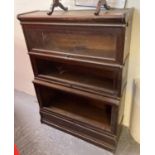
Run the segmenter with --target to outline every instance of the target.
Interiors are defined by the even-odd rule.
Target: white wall
[[[125,111],[125,113],[124,124],[128,126],[129,125],[130,117],[130,113],[132,97],[132,92],[133,80],[135,79],[139,79],[140,77],[140,7],[139,0],[128,0],[127,7],[134,7],[135,10],[134,13],[133,23],[132,30],[131,42],[130,51],[129,69],[128,74],[128,80],[126,96]]]
[[[25,43],[22,31],[19,22],[16,18],[16,15],[23,12],[35,10],[46,10],[48,9],[51,2],[51,0],[45,0],[47,1],[39,0],[15,0],[15,34],[14,38],[15,44],[15,89],[26,92],[27,93],[33,95],[35,95],[32,83],[33,77],[33,75]],[[140,64],[139,60],[140,54],[139,42],[140,38],[139,34],[140,30],[139,13],[139,0],[128,0],[127,7],[134,7],[135,9],[133,24],[132,34],[131,47],[129,68],[128,81],[126,97],[125,112],[124,124],[128,126],[129,125],[130,111],[131,105],[132,87],[132,83],[134,78],[139,78],[139,68]],[[63,0],[63,3],[71,9],[80,9],[79,7],[75,8],[74,4],[74,0]]]
[[[14,73],[15,79],[15,89],[20,90],[32,95],[35,95],[34,89],[32,83],[33,75],[29,59],[27,52],[26,46],[24,38],[21,27],[17,18],[16,19],[17,14],[22,13],[27,11],[38,10],[48,10],[52,1],[53,0],[45,0],[47,1],[41,0],[16,0],[14,1],[15,5],[15,10],[14,14],[15,18],[14,22],[15,26],[14,34],[15,52],[15,75]],[[64,4],[70,8],[68,9],[75,9],[74,2],[74,0],[63,0]],[[79,9],[79,7],[76,8]]]

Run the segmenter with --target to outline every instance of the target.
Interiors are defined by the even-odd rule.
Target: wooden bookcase
[[[22,26],[35,78],[33,81],[40,107],[41,121],[42,122],[80,138],[101,147],[111,151],[115,151],[120,134],[124,111],[124,103],[127,80],[127,72],[129,55],[130,37],[132,21],[133,9],[121,9],[117,10],[111,10],[98,16],[94,16],[94,11],[71,11],[65,12],[61,11],[57,11],[51,16],[47,16],[45,11],[36,11],[20,14],[18,16]]]

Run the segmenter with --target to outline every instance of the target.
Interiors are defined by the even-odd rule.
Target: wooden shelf
[[[111,130],[111,123],[110,125],[111,119],[111,106],[102,104],[102,106],[97,103],[87,100],[83,98],[77,98],[77,96],[65,94],[60,94],[54,98],[51,102],[50,106],[44,107],[42,108],[47,110],[61,115],[65,117],[71,118],[71,119],[75,120],[88,124],[92,125],[96,127],[110,132]]]
[[[78,65],[72,65],[60,63],[53,62],[48,60],[39,59],[35,59],[36,63],[38,67],[38,71],[37,75],[38,77],[54,81],[58,82],[62,84],[67,84],[72,87],[87,91],[96,93],[101,94],[104,92],[107,93],[111,94],[115,94],[116,90],[115,86],[114,85],[115,72],[113,71],[108,70],[104,69],[101,69],[97,71],[97,69],[89,68],[83,68],[82,66]]]
[[[52,73],[50,74],[45,75],[43,74],[39,74],[38,77],[39,77],[52,80],[60,82],[70,83],[69,84],[73,86],[72,87],[84,89],[88,88],[87,89],[87,91],[91,91],[90,92],[94,90],[94,91],[103,92],[112,93],[110,94],[114,93],[112,85],[110,80],[102,80],[92,78],[94,77],[89,77],[89,79],[84,77],[85,76],[81,76],[79,77],[75,75],[67,73],[64,73],[63,76],[57,75],[59,74]],[[89,87],[90,90],[88,90]]]

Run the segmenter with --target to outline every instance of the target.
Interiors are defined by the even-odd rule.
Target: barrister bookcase
[[[93,11],[86,10],[76,11],[75,10],[66,12],[60,11],[55,11],[52,16],[48,16],[46,11],[36,11],[19,14],[18,17],[22,26],[23,31],[34,74],[34,78],[33,82],[40,108],[41,122],[78,137],[86,141],[111,151],[115,151],[121,130],[122,123],[124,112],[124,103],[127,80],[127,75],[129,55],[130,39],[132,20],[133,9],[116,9],[103,12],[98,16],[95,16]]]

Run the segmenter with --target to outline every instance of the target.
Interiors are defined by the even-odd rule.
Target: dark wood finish
[[[67,12],[59,11],[55,11],[52,16],[47,16],[47,11],[38,11],[38,10],[30,12],[24,13],[18,15],[18,19],[23,23],[24,22],[43,22],[47,23],[48,22],[69,23],[88,23],[90,24],[95,23],[104,24],[108,23],[109,25],[111,22],[112,26],[114,24],[127,24],[130,16],[132,16],[133,9],[114,9],[112,10],[106,11],[106,13],[102,12],[101,11],[100,16],[95,16],[94,14],[94,10],[70,10]]]
[[[120,9],[118,10],[111,10],[104,14],[102,12],[99,16],[95,16],[93,11],[70,11],[66,12],[60,11],[55,11],[51,17],[47,16],[47,12],[41,11],[36,11],[18,15],[18,18],[21,22],[34,74],[35,78],[33,82],[40,107],[41,122],[47,124],[85,140],[96,145],[111,151],[115,151],[121,128],[124,112],[124,104],[127,76],[131,28],[133,9]]]
[[[128,34],[128,28],[130,31],[131,23],[132,9],[127,9],[125,10],[115,10],[109,11],[105,14],[101,15],[97,17],[93,15],[93,11],[79,11],[81,12],[74,11],[70,11],[66,13],[58,11],[55,12],[52,17],[48,17],[45,12],[38,11],[25,14],[18,15],[18,17],[21,21],[26,39],[29,52],[35,50],[40,51],[40,50],[55,54],[61,54],[75,58],[82,58],[90,60],[105,62],[106,61],[113,63],[123,64],[130,50],[125,50],[125,56],[124,53],[124,47],[128,48],[127,44],[124,44],[125,40],[125,30]],[[130,39],[130,35],[128,35],[128,43]]]
[[[89,95],[89,98],[104,102],[108,102],[106,103],[112,105],[117,105],[118,107],[119,103],[119,100],[121,99],[117,98],[117,99],[104,96],[105,95],[100,95],[92,93],[85,91],[81,91],[81,90],[70,87],[67,86],[69,85],[63,85],[54,81],[41,78],[37,77],[35,77],[35,80],[33,82],[40,85],[46,86],[52,88],[53,88],[64,91],[64,92],[73,93],[77,95],[83,96],[84,97],[88,97]]]
[[[53,89],[54,90],[47,88],[49,87],[41,86],[36,86],[38,84],[34,83],[37,89],[39,90],[42,97],[43,99],[44,97],[44,101],[46,104],[43,108],[47,110],[51,111],[54,113],[58,113],[67,117],[80,121],[89,125],[90,124],[99,128],[101,128],[107,131],[111,131],[110,121],[111,119],[110,114],[111,116],[111,106],[109,105],[104,104],[101,102],[84,97],[78,96],[80,95],[70,94],[59,90]],[[48,98],[47,96],[48,93]]]
[[[114,30],[113,27],[104,27],[104,29],[100,26],[75,26],[67,25],[69,26],[61,25],[24,25],[27,41],[28,39],[28,45],[29,51],[37,50],[35,51],[45,50],[49,52],[50,53],[64,54],[66,56],[70,55],[70,57],[76,58],[81,57],[90,60],[90,59],[95,60],[105,61],[116,62],[121,62],[123,58],[119,55],[124,52],[123,51],[123,45],[124,43],[122,38],[124,38],[124,31],[125,29],[120,27],[116,27]]]
[[[72,87],[91,92],[98,94],[103,95],[103,94],[108,95],[115,97],[120,97],[122,93],[120,87],[122,82],[123,86],[126,84],[126,77],[122,77],[121,74],[122,69],[115,67],[107,67],[103,66],[102,68],[100,67],[98,68],[97,66],[93,67],[87,66],[83,67],[83,65],[79,64],[69,63],[69,61],[64,63],[61,61],[55,61],[52,59],[46,59],[46,57],[41,57],[35,56],[30,54],[32,62],[34,62],[34,71],[36,76],[42,78],[47,79],[58,82],[62,84],[72,86]]]

